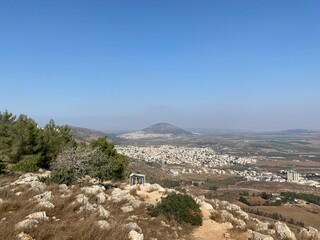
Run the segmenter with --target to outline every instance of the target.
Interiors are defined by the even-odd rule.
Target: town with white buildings
[[[118,152],[127,156],[131,158],[136,159],[143,160],[147,162],[157,162],[163,164],[178,164],[176,165],[187,164],[192,166],[201,167],[207,167],[211,168],[235,165],[250,165],[256,163],[256,158],[251,158],[247,157],[245,158],[232,156],[225,154],[217,154],[213,149],[209,148],[175,146],[167,145],[163,145],[159,146],[116,146]]]
[[[164,164],[168,166],[173,165],[184,166],[177,168],[172,167],[165,171],[169,174],[176,175],[192,173],[199,174],[229,174],[243,177],[248,181],[280,182],[289,182],[316,187],[320,188],[320,181],[311,180],[295,171],[291,170],[282,170],[277,173],[254,169],[254,165],[257,161],[257,157],[240,157],[223,154],[217,154],[212,148],[188,147],[180,146],[162,145],[160,146],[117,146],[117,151],[133,159],[144,160],[142,161]],[[233,170],[227,168],[235,165],[244,166],[249,167],[245,170]]]

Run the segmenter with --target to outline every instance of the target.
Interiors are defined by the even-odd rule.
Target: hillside
[[[193,136],[193,133],[190,132],[168,123],[159,123],[148,127],[142,130],[137,132],[133,132],[119,135],[117,136],[123,139],[129,139],[133,140],[144,139],[167,139],[165,140],[173,139],[177,137],[189,136]]]
[[[0,233],[0,239],[103,239],[107,236],[111,239],[128,240],[137,240],[152,239],[163,240],[167,239],[208,240],[214,239],[219,240],[230,239],[243,240],[252,239],[256,240],[261,239],[267,240],[278,239],[283,240],[288,239],[292,240],[301,239],[319,239],[320,235],[315,228],[299,228],[293,233],[285,223],[278,221],[272,223],[259,220],[242,211],[240,207],[229,202],[216,199],[207,199],[203,196],[190,195],[199,205],[203,218],[202,226],[193,226],[189,224],[183,224],[163,216],[153,217],[148,213],[148,208],[160,201],[162,197],[176,190],[163,188],[158,184],[149,184],[130,186],[124,183],[101,182],[88,176],[80,180],[76,185],[68,186],[64,184],[46,184],[38,180],[48,176],[52,173],[42,171],[38,173],[27,173],[20,176],[0,178],[0,212],[1,216]]]
[[[90,141],[94,139],[96,139],[100,137],[106,137],[107,135],[107,134],[101,131],[100,131],[84,128],[72,126],[68,126],[71,130],[71,135],[78,140],[86,141]]]
[[[181,135],[192,135],[192,133],[190,132],[173,125],[168,123],[157,123],[142,130],[142,132],[154,134],[164,134]]]

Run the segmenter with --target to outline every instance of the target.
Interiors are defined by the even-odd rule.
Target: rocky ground
[[[147,184],[139,186],[129,186],[123,183],[100,182],[89,177],[84,178],[77,184],[72,186],[51,184],[47,185],[39,181],[38,177],[48,176],[51,172],[43,172],[35,174],[30,173],[15,177],[0,178],[0,239],[19,239],[23,240],[40,239],[126,239],[139,240],[148,239],[152,240],[171,239],[181,239],[189,240],[198,239],[202,240],[209,239],[249,239],[260,240],[283,239],[320,239],[320,233],[314,228],[301,228],[297,234],[293,233],[285,223],[279,222],[272,224],[251,217],[237,206],[226,201],[214,200],[207,200],[202,196],[194,198],[200,205],[203,216],[203,225],[197,228],[184,224],[180,224],[174,221],[169,221],[162,217],[153,218],[149,216],[146,209],[148,205],[153,204],[161,200],[162,196],[173,189],[165,189],[157,184]]]

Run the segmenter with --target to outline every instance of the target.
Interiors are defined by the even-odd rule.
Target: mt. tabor
[[[165,139],[171,139],[177,137],[188,135],[194,135],[190,132],[182,129],[173,125],[166,123],[158,123],[142,130],[137,132],[133,132],[120,135],[118,137],[125,139],[160,139],[158,138]]]
[[[164,134],[181,135],[192,135],[192,133],[190,132],[175,126],[167,123],[158,123],[142,130],[142,132],[148,133],[159,134]]]

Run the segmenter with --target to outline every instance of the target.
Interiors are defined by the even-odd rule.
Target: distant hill
[[[186,130],[180,128],[171,124],[165,123],[158,123],[142,130],[142,132],[154,134],[163,134],[182,135],[192,135],[192,133]]]
[[[76,139],[84,141],[90,141],[94,139],[96,139],[100,137],[106,137],[107,135],[107,134],[101,131],[100,131],[84,128],[72,126],[68,126],[71,130],[70,134],[76,138]]]
[[[306,134],[315,133],[316,131],[305,129],[288,129],[280,132],[283,134]]]

